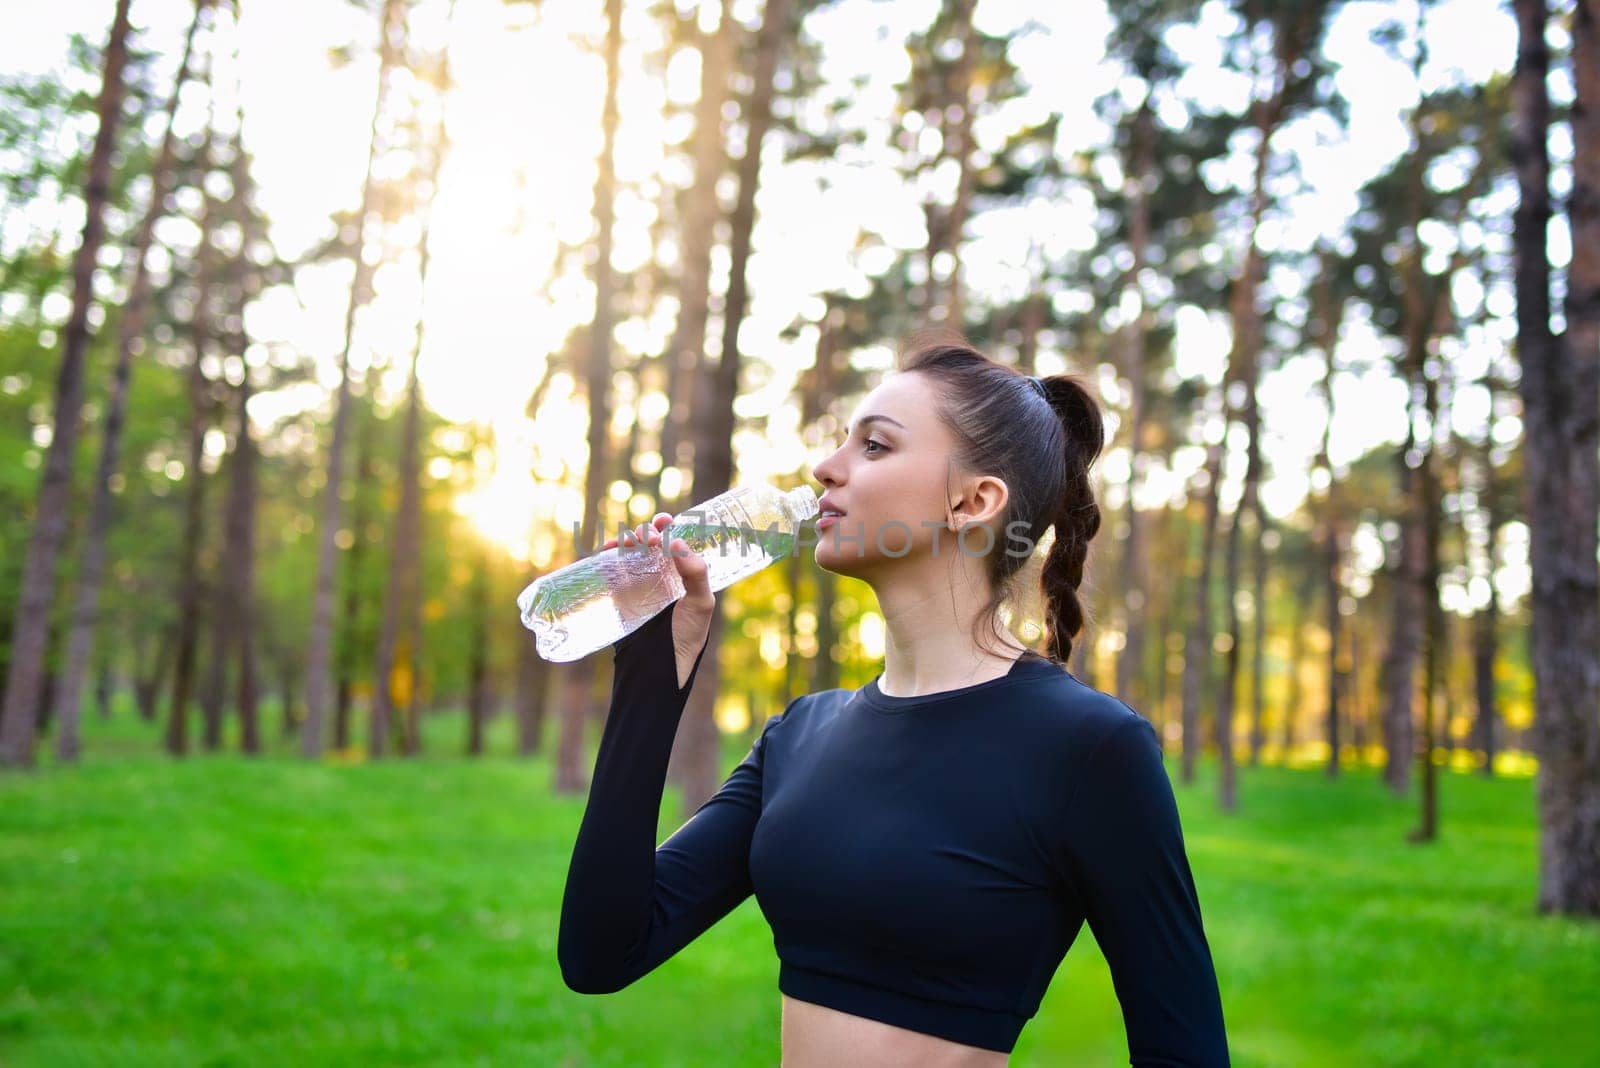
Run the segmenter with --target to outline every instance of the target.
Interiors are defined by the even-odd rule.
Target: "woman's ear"
[[[1008,487],[1002,479],[988,474],[967,479],[961,497],[947,506],[947,523],[953,532],[971,523],[986,525],[997,520],[1004,513],[1009,497]]]

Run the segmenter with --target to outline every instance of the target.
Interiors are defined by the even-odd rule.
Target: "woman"
[[[767,721],[749,753],[714,796],[658,848],[654,842],[666,769],[679,719],[704,652],[714,600],[702,561],[678,538],[667,549],[684,581],[685,596],[616,643],[612,699],[565,889],[558,953],[565,982],[577,992],[612,993],[651,971],[753,894],[772,929],[780,966],[783,1065],[794,1068],[848,1065],[1001,1066],[1086,920],[1109,964],[1134,1065],[1227,1065],[1228,1053],[1218,987],[1170,782],[1152,724],[1122,702],[1083,684],[1063,667],[1084,618],[1076,591],[1100,516],[1088,478],[1104,439],[1099,405],[1073,376],[1030,378],[959,343],[917,347],[860,405],[842,445],[813,471],[824,487],[815,560],[824,569],[865,580],[875,591],[888,628],[884,670],[863,688],[802,695]],[[1034,546],[1052,524],[1055,536],[1041,571],[1048,616],[1047,655],[1023,647],[998,616]],[[659,551],[665,513],[624,536],[624,545]]]

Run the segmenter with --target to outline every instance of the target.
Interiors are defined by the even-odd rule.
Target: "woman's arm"
[[[1148,720],[1136,714],[1107,732],[1090,756],[1068,808],[1064,857],[1068,876],[1080,895],[1088,924],[1107,961],[1123,1012],[1132,1066],[1228,1066],[1229,1056],[1217,978],[1203,927],[1199,901],[1184,844],[1179,815],[1155,730]]]
[[[564,981],[575,992],[597,994],[619,991],[655,968],[723,917],[752,892],[748,871],[749,841],[760,811],[762,763],[766,733],[782,716],[771,717],[749,753],[712,798],[658,848],[655,842],[667,767],[678,724],[705,650],[703,644],[684,685],[679,687],[669,607],[614,644],[614,676],[610,709],[604,727],[585,811],[574,846],[563,899],[557,953]]]

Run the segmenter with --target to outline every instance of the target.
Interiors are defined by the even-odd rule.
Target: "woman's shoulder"
[[[1118,732],[1138,733],[1139,728],[1128,726],[1137,722],[1153,734],[1160,735],[1152,721],[1116,695],[1096,688],[1063,668],[1059,678],[1050,679],[1046,691],[1050,696],[1043,702],[1045,718],[1061,742],[1077,752],[1087,754]]]
[[[787,724],[810,724],[829,716],[850,699],[855,691],[838,687],[801,694],[790,699],[784,710],[773,718],[774,729]]]

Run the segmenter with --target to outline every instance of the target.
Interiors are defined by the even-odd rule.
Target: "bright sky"
[[[529,519],[539,513],[567,531],[580,517],[585,413],[566,376],[556,379],[546,419],[534,428],[521,413],[547,355],[571,325],[592,317],[587,283],[549,280],[556,239],[578,243],[588,234],[604,75],[600,60],[575,42],[601,38],[603,6],[584,0],[546,0],[542,20],[503,0],[459,0],[450,37],[457,90],[447,107],[452,148],[436,209],[421,373],[428,403],[449,419],[491,425],[502,453],[491,481],[459,505],[517,555],[527,556]],[[238,69],[219,59],[219,80],[238,79],[261,198],[280,251],[292,257],[326,235],[329,214],[359,202],[376,65],[374,20],[331,0],[245,2]],[[885,149],[873,147],[829,163],[764,164],[750,281],[753,301],[740,338],[747,360],[773,369],[740,403],[740,413],[772,415],[768,433],[739,448],[740,480],[761,480],[807,462],[790,399],[796,374],[811,360],[813,336],[783,343],[777,332],[818,303],[814,294],[871,268],[850,253],[863,229],[900,248],[924,244],[919,193],[896,174]],[[1414,18],[1410,3],[1352,2],[1334,23],[1327,47],[1353,115],[1349,136],[1312,121],[1283,129],[1274,150],[1298,153],[1314,186],[1264,238],[1285,248],[1304,248],[1352,214],[1356,189],[1407,144],[1402,109],[1416,98],[1409,70],[1372,43],[1369,32],[1381,17]],[[976,19],[990,33],[1008,32],[1031,17],[1042,29],[1015,43],[1014,58],[1034,92],[1013,110],[978,124],[980,145],[996,145],[1010,127],[1063,112],[1063,152],[1103,140],[1090,105],[1117,77],[1099,61],[1108,20],[1102,0],[1041,4],[1020,0],[979,0]],[[896,42],[931,19],[938,0],[843,0],[807,24],[824,45],[826,78],[840,86],[864,74],[852,114],[883,128],[907,60]],[[1286,515],[1301,499],[1326,420],[1315,390],[1321,359],[1294,358],[1261,385],[1268,453],[1277,471],[1262,489],[1269,512]],[[619,177],[626,184],[662,173],[661,93],[689,103],[698,91],[698,66],[691,56],[672,63],[665,87],[644,70],[639,50],[655,48],[657,28],[638,3],[626,5]],[[976,293],[1015,294],[1027,277],[1016,270],[1037,243],[1049,254],[1083,247],[1090,236],[1081,205],[1067,200],[984,216],[966,253],[967,279]],[[348,285],[347,266],[302,272],[296,296],[282,291],[263,301],[250,322],[254,334],[318,356],[324,387],[333,387]],[[1512,66],[1516,29],[1495,0],[1445,0],[1430,18],[1427,87],[1464,77],[1473,81]],[[10,0],[0,70],[35,71],[64,66],[68,34],[77,29],[101,43],[111,18],[112,0]],[[1404,436],[1404,388],[1382,371],[1337,380],[1334,462]],[[387,385],[397,391],[421,300],[410,268],[380,274],[377,302],[362,322],[352,360],[394,364]],[[1179,373],[1219,379],[1229,334],[1220,304],[1184,310],[1179,345]],[[1194,67],[1184,87],[1209,106],[1242,110],[1248,83],[1222,72],[1214,33],[1193,31],[1176,42]],[[133,21],[175,70],[191,5],[185,0],[134,0]],[[627,196],[619,204],[615,267],[629,271],[649,256],[650,199]],[[625,351],[650,351],[671,332],[670,308],[653,320],[620,323],[617,341]],[[1150,503],[1174,496],[1203,458],[1194,447],[1151,483]],[[1467,375],[1477,375],[1505,340],[1489,330],[1453,354]],[[436,41],[443,31],[444,0],[423,0],[414,24],[419,38]],[[1110,452],[1103,473],[1107,504],[1124,500],[1128,457]],[[1377,338],[1357,323],[1344,342],[1346,359],[1376,359]],[[1483,404],[1467,389],[1457,399],[1461,426],[1481,428]],[[635,383],[619,380],[618,426],[638,414]],[[263,408],[326,403],[327,392],[262,399]],[[355,43],[358,61],[335,71],[327,50]],[[1241,186],[1249,181],[1247,138],[1228,173]],[[204,120],[204,100],[196,93],[179,122],[191,129]],[[1040,369],[1089,371],[1047,350]],[[735,15],[753,25],[759,0],[734,0]],[[1206,25],[1224,31],[1230,16],[1212,2]],[[1229,469],[1224,496],[1237,495],[1243,465]],[[1508,573],[1503,595],[1517,597],[1526,577]],[[536,565],[555,548],[534,542]],[[1109,400],[1118,401],[1115,382],[1101,374]]]

